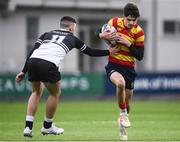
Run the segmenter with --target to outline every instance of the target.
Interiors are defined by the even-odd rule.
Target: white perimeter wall
[[[157,21],[154,21],[153,8],[153,0],[135,0],[138,4],[140,11],[141,15],[141,19],[147,21],[146,38],[145,56],[145,60],[143,61],[146,71],[180,71],[180,35],[176,36],[168,36],[164,35],[163,30],[163,20],[171,20],[180,21],[180,0],[156,0],[157,6]],[[33,16],[33,14],[38,14],[32,11],[20,13],[16,11],[11,13],[5,20],[0,17],[0,71],[17,71],[21,70],[25,60],[26,54],[26,45],[27,47],[26,38],[26,16]],[[83,16],[88,16],[84,13],[80,12],[79,15],[72,12],[60,13],[54,10],[50,11],[42,12],[38,11],[39,17],[40,17],[39,22],[39,35],[44,32],[55,29],[59,29],[59,20],[62,15]],[[65,59],[63,67],[63,71],[78,71],[78,57],[77,50],[73,50]],[[156,25],[157,38],[157,45],[155,48],[153,41],[153,36],[155,27]],[[118,4],[118,1],[114,1],[114,3]],[[101,16],[97,14],[96,17]]]

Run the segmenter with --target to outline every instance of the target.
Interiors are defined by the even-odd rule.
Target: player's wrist
[[[127,43],[128,48],[129,47],[132,47],[134,45],[131,43]]]

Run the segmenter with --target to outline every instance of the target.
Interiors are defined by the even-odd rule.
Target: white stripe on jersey
[[[62,42],[59,44],[63,47],[67,54],[69,52],[69,48]]]
[[[86,45],[84,44],[80,49],[80,51],[82,51],[86,49]]]
[[[36,42],[40,43],[41,44],[42,44],[42,40],[40,39],[39,38]]]
[[[42,44],[43,43],[47,43],[52,40],[43,40]]]
[[[50,42],[48,43],[41,44],[39,48],[35,49],[31,56],[29,57],[32,58],[37,58],[46,60],[51,62],[55,64],[56,64],[57,67],[59,67],[64,58],[65,55],[67,54],[64,48],[58,44],[55,44]]]

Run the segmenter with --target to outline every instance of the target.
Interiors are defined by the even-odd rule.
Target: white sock
[[[34,120],[34,116],[28,115],[26,115],[26,121],[30,121],[33,122]]]
[[[52,122],[53,120],[53,118],[51,118],[51,119],[46,117],[45,116],[44,121],[48,122]]]
[[[124,109],[120,109],[120,114],[127,114],[127,109],[126,108]]]

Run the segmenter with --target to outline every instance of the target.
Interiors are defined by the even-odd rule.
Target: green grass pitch
[[[0,103],[0,141],[66,141],[109,141],[107,142],[115,141],[119,141],[119,131],[117,123],[117,119],[119,113],[116,101],[110,100],[112,101],[60,101],[58,109],[54,120],[57,126],[60,126],[65,129],[65,133],[62,135],[50,135],[44,136],[40,134],[40,130],[44,116],[44,111],[45,103],[40,103],[34,124],[34,134],[33,138],[24,138],[23,135],[24,124],[26,109],[26,103]],[[132,127],[128,129],[129,137],[129,141],[180,141],[180,102],[172,102],[162,101],[158,102],[148,101],[134,101],[132,105],[132,109],[130,117]]]

